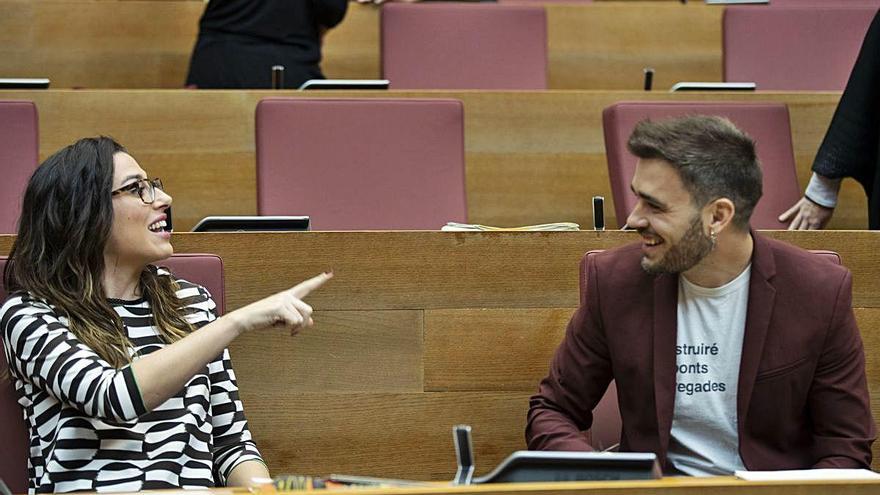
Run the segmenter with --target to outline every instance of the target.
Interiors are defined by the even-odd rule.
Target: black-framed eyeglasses
[[[145,204],[152,204],[156,198],[155,189],[164,190],[163,184],[159,178],[152,179],[140,179],[127,185],[115,190],[111,192],[111,196],[115,196],[119,194],[129,192],[127,193],[137,194]]]

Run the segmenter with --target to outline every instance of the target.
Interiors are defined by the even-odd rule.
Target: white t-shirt
[[[694,476],[727,475],[744,468],[739,452],[737,421],[737,387],[748,302],[751,264],[739,276],[723,286],[715,288],[700,287],[680,276],[677,313],[676,372],[676,388],[672,426],[668,457],[671,464],[680,472]]]

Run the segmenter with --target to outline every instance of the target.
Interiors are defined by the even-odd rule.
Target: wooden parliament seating
[[[636,234],[611,231],[542,233],[351,232],[308,232],[268,234],[175,234],[175,252],[213,252],[224,260],[227,312],[275,292],[322,271],[333,270],[336,277],[306,300],[315,308],[316,326],[292,339],[286,331],[257,332],[240,337],[230,348],[251,428],[273,473],[327,474],[333,472],[449,481],[456,468],[451,433],[452,424],[472,424],[478,474],[483,474],[512,451],[524,448],[524,429],[528,399],[547,370],[548,363],[578,302],[579,262],[585,251],[610,248],[636,239]],[[854,275],[853,300],[866,349],[868,378],[874,411],[880,411],[880,269],[875,254],[880,248],[880,232],[773,232],[767,234],[809,249],[835,250]],[[0,236],[0,255],[7,254],[13,237]]]
[[[0,183],[0,233],[15,233],[19,216],[24,190],[29,178],[38,164],[38,125],[37,108],[32,102],[19,100],[5,101],[0,100],[0,174],[4,178]]]
[[[0,0],[0,77],[51,77],[53,88],[179,88],[183,86],[204,2],[188,0],[103,1],[81,0]],[[550,89],[641,89],[643,67],[655,68],[655,87],[666,89],[679,80],[722,81],[721,24],[722,7],[704,5],[700,2],[599,2],[592,4],[546,3]],[[344,22],[325,36],[323,69],[328,78],[379,78],[380,70],[379,6],[351,3]],[[113,19],[111,23],[95,22],[95,19]]]
[[[787,103],[790,112],[794,151],[800,187],[804,187],[810,176],[810,166],[838,101],[839,93],[675,94],[660,92],[553,91],[497,92],[474,91],[368,92],[310,92],[305,96],[346,97],[456,98],[464,102],[466,187],[469,222],[507,226],[566,221],[592,226],[591,195],[605,195],[608,224],[614,207],[607,170],[602,125],[602,110],[618,101],[746,101]],[[80,90],[52,90],[44,91],[0,91],[0,100],[31,99],[37,104],[40,122],[40,159],[83,136],[111,135],[128,147],[150,175],[162,177],[174,199],[175,230],[186,231],[205,215],[257,214],[254,110],[260,99],[270,96],[304,96],[297,91]],[[866,229],[866,197],[857,182],[845,180],[840,201],[830,228]]]

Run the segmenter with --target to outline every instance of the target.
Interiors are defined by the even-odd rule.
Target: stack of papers
[[[808,470],[791,470],[769,471],[735,471],[735,476],[740,479],[751,481],[794,481],[817,480],[880,480],[880,474],[864,469],[812,469]]]
[[[442,231],[579,231],[579,225],[571,222],[566,222],[554,223],[526,226],[506,228],[481,225],[477,224],[469,224],[450,222],[441,228]]]

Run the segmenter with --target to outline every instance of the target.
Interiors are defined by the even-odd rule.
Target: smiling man
[[[530,450],[592,450],[583,432],[591,427],[592,413],[611,380],[616,380],[622,424],[620,451],[655,452],[668,474],[723,475],[738,469],[763,470],[822,468],[869,468],[875,430],[870,411],[863,348],[851,307],[851,273],[817,255],[750,231],[749,218],[762,193],[761,172],[752,140],[727,120],[719,117],[693,116],[656,122],[638,123],[627,145],[639,159],[631,186],[638,200],[626,223],[640,234],[640,242],[589,257],[586,302],[574,315],[536,395],[531,398],[526,435]]]

